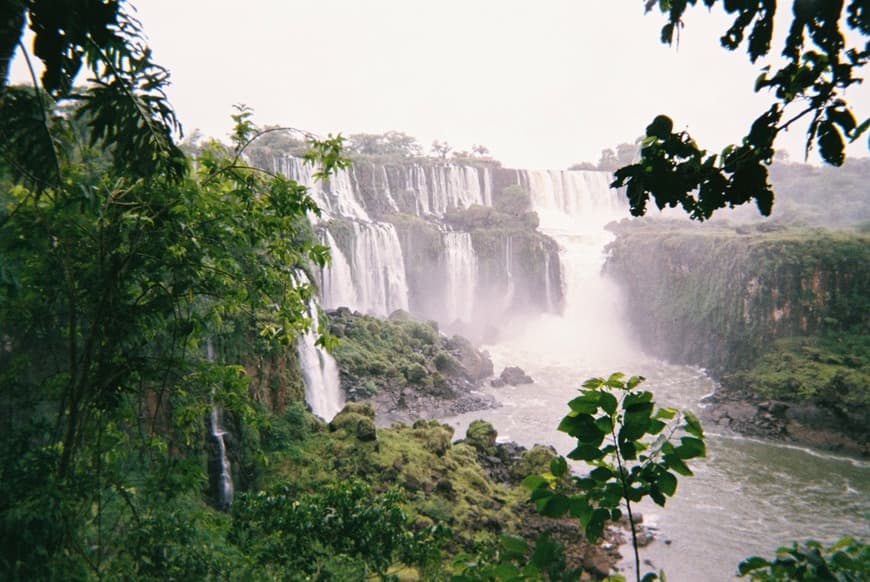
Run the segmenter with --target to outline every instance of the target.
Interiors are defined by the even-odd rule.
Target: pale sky
[[[168,93],[188,135],[198,128],[206,135],[226,139],[234,102],[253,107],[257,124],[288,125],[319,134],[400,131],[416,137],[427,151],[434,139],[445,140],[459,150],[481,143],[508,167],[562,168],[579,161],[598,161],[601,149],[636,139],[659,112],[671,115],[677,128],[688,129],[701,145],[715,152],[746,134],[752,120],[769,107],[770,99],[751,91],[762,64],[751,65],[743,51],[733,53],[720,48],[718,38],[729,26],[719,7],[712,15],[703,7],[690,10],[678,50],[659,43],[663,15],[643,15],[643,0],[250,0],[245,2],[214,0],[140,0],[134,3],[157,61],[171,71],[173,84]],[[805,126],[797,126],[777,142],[794,160],[801,159]],[[848,95],[860,121],[870,115],[870,89],[863,87]],[[867,155],[866,137],[850,147],[850,155]],[[28,82],[20,58],[13,71],[13,81]]]

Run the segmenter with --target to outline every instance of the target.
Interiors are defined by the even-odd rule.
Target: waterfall
[[[275,170],[309,189],[309,194],[315,201],[323,212],[329,216],[338,216],[349,217],[361,220],[370,220],[369,216],[357,195],[358,190],[352,168],[337,170],[327,181],[320,181],[313,178],[316,168],[302,159],[292,156],[286,155],[276,159]]]
[[[446,309],[445,320],[449,323],[459,320],[468,323],[472,321],[477,275],[477,261],[472,245],[471,234],[464,232],[445,232],[444,237],[445,254],[444,259],[445,268],[446,300],[445,305]]]
[[[330,248],[331,263],[321,270],[320,284],[321,304],[328,309],[333,309],[344,306],[356,308],[359,304],[357,297],[352,269],[346,257],[328,229],[321,230],[322,242]]]
[[[317,304],[313,298],[308,302],[308,309],[311,325],[299,341],[298,346],[298,352],[304,380],[306,401],[311,408],[313,414],[327,421],[331,421],[344,405],[344,400],[341,390],[337,365],[333,357],[320,346],[316,345],[319,320]]]
[[[408,288],[401,246],[394,225],[387,223],[354,221],[349,224],[354,234],[348,242],[350,248],[347,257],[328,231],[325,236],[333,257],[333,264],[322,271],[324,304],[330,307],[344,306],[366,313],[382,316],[386,316],[398,309],[408,310]]]
[[[234,492],[234,488],[225,439],[226,432],[222,427],[220,419],[221,413],[219,405],[213,402],[210,417],[210,429],[212,440],[218,445],[218,460],[219,470],[216,491],[217,495],[216,502],[221,509],[227,509],[232,503]],[[214,362],[214,350],[210,338],[206,343],[206,355],[209,362]],[[212,389],[212,401],[214,398],[214,389]]]
[[[554,350],[569,348],[573,358],[582,353],[583,359],[600,365],[628,353],[636,353],[636,347],[628,335],[624,321],[619,290],[615,284],[600,274],[604,259],[604,247],[614,236],[603,228],[607,223],[626,217],[626,209],[619,193],[609,188],[610,175],[604,172],[586,171],[526,171],[521,178],[527,183],[533,207],[540,219],[540,229],[558,242],[565,301],[564,312],[557,322],[549,321],[547,335],[552,340],[545,343]]]

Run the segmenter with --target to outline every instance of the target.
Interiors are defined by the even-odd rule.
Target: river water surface
[[[485,389],[503,405],[498,408],[446,419],[462,438],[470,421],[480,417],[494,424],[502,440],[512,440],[529,447],[537,443],[554,446],[562,455],[575,448],[571,438],[555,430],[585,378],[607,375],[614,371],[647,377],[644,388],[653,392],[658,405],[698,411],[704,396],[713,392],[717,385],[698,368],[670,365],[646,356],[632,340],[618,289],[601,275],[605,246],[612,237],[603,227],[609,221],[625,217],[626,211],[607,187],[608,176],[601,173],[529,172],[529,191],[543,231],[559,242],[565,304],[561,315],[546,315],[532,321],[513,323],[497,345],[485,346],[492,356],[497,373],[506,365],[520,366],[535,379],[534,384]],[[739,561],[752,555],[773,556],[776,548],[796,540],[815,539],[829,544],[845,534],[864,539],[870,538],[870,462],[783,444],[707,433],[707,457],[690,462],[695,477],[680,477],[677,493],[663,509],[651,503],[640,506],[646,524],[657,528],[657,540],[642,550],[641,558],[666,571],[668,580],[680,582],[734,580]],[[627,575],[633,568],[633,560],[626,559],[622,566]],[[585,472],[583,464],[574,466],[575,472]],[[631,551],[627,546],[622,552],[627,559]]]
[[[669,580],[680,582],[734,580],[738,562],[751,555],[772,556],[778,546],[810,538],[829,543],[847,534],[866,539],[870,533],[870,463],[803,448],[707,432],[706,437],[708,456],[690,463],[695,477],[680,477],[678,490],[663,509],[649,502],[641,506],[645,524],[657,527],[657,540],[641,551],[641,559],[665,570]],[[489,347],[498,371],[504,365],[521,365],[535,380],[534,384],[486,389],[503,405],[499,408],[446,419],[462,437],[470,421],[482,417],[497,428],[500,440],[512,440],[529,447],[536,443],[553,445],[562,455],[575,448],[571,438],[555,429],[568,410],[567,404],[587,376],[604,375],[619,368],[593,369],[587,366],[549,362],[533,353],[518,351],[515,344]],[[647,376],[643,387],[654,392],[657,404],[698,410],[700,398],[714,390],[714,383],[700,370],[644,359],[622,367],[627,373]],[[633,571],[629,547],[622,548],[625,572]],[[586,472],[582,464],[574,464],[575,472]]]

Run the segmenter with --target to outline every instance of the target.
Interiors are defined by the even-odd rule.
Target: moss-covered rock
[[[497,432],[491,424],[485,421],[477,419],[471,422],[467,430],[466,435],[465,442],[482,453],[491,455],[495,453],[496,445]]]
[[[428,415],[447,415],[492,406],[492,400],[471,392],[492,368],[488,356],[477,351],[467,340],[455,336],[449,340],[440,334],[436,323],[416,321],[406,312],[395,313],[388,321],[353,313],[346,309],[339,309],[329,313],[330,326],[342,328],[343,337],[332,351],[339,367],[341,384],[349,401],[373,400],[384,420],[412,419]]]

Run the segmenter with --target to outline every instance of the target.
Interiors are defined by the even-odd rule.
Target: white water
[[[444,232],[446,283],[446,298],[445,309],[447,322],[458,320],[471,324],[472,318],[477,276],[477,260],[472,245],[471,234],[464,232]]]
[[[408,289],[401,246],[394,225],[387,223],[379,223],[353,222],[354,235],[352,242],[353,247],[350,259],[350,263],[357,299],[357,303],[348,307],[376,315],[387,316],[395,310],[408,308]]]
[[[701,398],[716,389],[714,384],[700,369],[666,364],[642,355],[625,329],[618,290],[600,276],[603,247],[611,236],[601,228],[610,220],[627,216],[613,193],[606,188],[607,175],[591,172],[530,172],[517,175],[528,184],[544,230],[559,242],[566,297],[563,316],[544,315],[534,321],[516,325],[502,343],[485,347],[492,355],[497,373],[505,365],[519,365],[535,379],[535,384],[486,390],[500,401],[503,407],[446,419],[461,437],[472,419],[485,418],[494,424],[502,440],[514,440],[528,447],[536,443],[552,444],[564,455],[574,447],[570,438],[554,429],[568,410],[567,404],[585,379],[619,370],[648,377],[644,387],[655,393],[658,404],[698,410]],[[658,540],[641,551],[641,558],[666,571],[669,580],[679,582],[733,580],[739,561],[753,554],[772,556],[778,546],[812,537],[828,543],[847,533],[866,540],[869,533],[867,518],[870,507],[870,467],[868,463],[769,442],[707,434],[708,457],[691,465],[697,476],[681,479],[676,495],[663,510],[652,504],[642,504],[645,522],[658,528]],[[625,573],[631,578],[630,548],[623,548]],[[644,573],[654,568],[642,565]]]
[[[319,320],[316,302],[312,299],[308,305],[309,316],[311,320],[311,326],[298,343],[298,352],[304,380],[306,401],[311,408],[313,414],[327,421],[331,421],[344,405],[344,397],[340,388],[338,368],[334,358],[325,350],[316,344]]]
[[[213,402],[210,417],[210,430],[213,440],[218,444],[218,456],[220,467],[217,486],[218,502],[219,507],[226,509],[232,504],[234,493],[234,487],[225,439],[226,432],[223,428],[220,421],[220,406]],[[214,350],[210,339],[206,341],[206,354],[208,361],[214,362]],[[212,400],[214,396],[214,389],[212,389]]]
[[[323,229],[321,234],[323,238],[323,243],[330,248],[331,263],[321,270],[320,286],[321,304],[328,309],[334,309],[341,306],[350,306],[355,307],[361,304],[358,299],[351,266],[341,249],[327,228]]]

